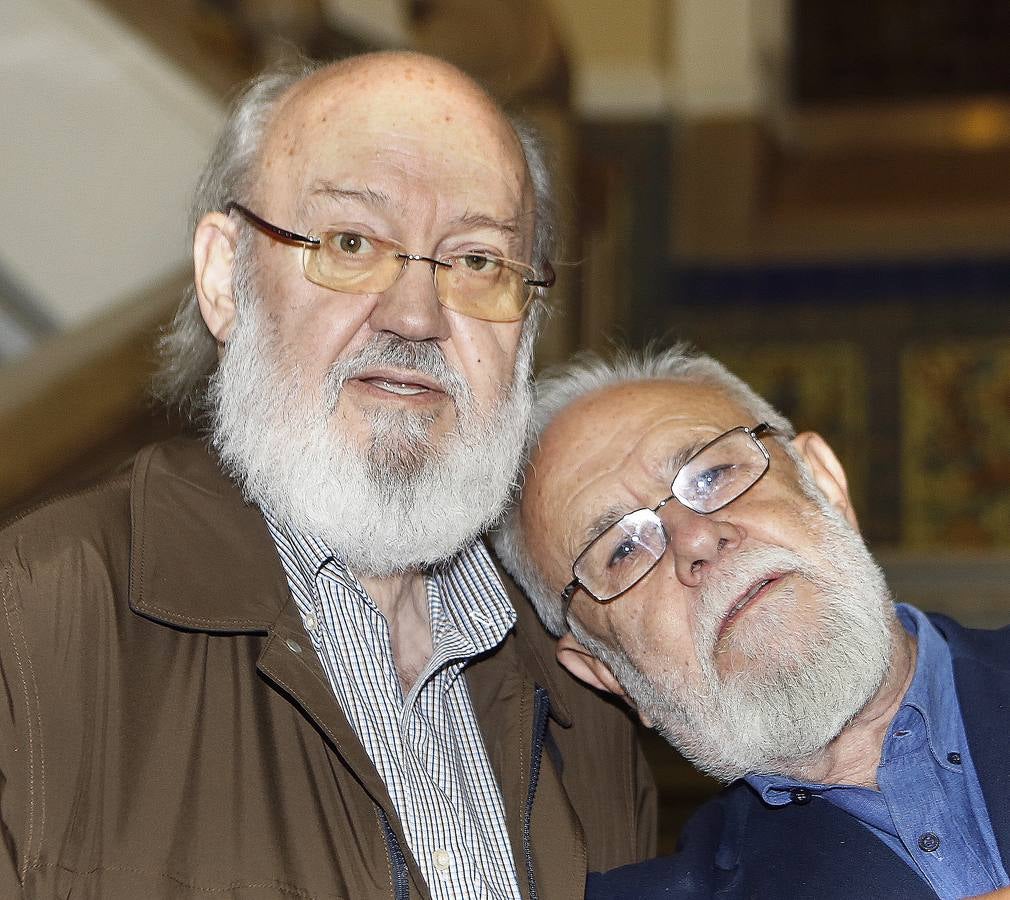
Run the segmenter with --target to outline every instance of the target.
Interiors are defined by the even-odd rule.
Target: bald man
[[[205,440],[178,440],[147,448],[118,477],[29,514],[0,534],[0,662],[7,700],[0,707],[1,896],[424,898],[582,898],[586,872],[636,860],[652,850],[654,798],[628,719],[555,667],[552,646],[525,603],[505,587],[481,540],[513,484],[530,411],[529,371],[542,297],[551,284],[548,179],[534,141],[463,74],[439,60],[411,54],[375,54],[316,69],[260,77],[239,98],[201,182],[195,202],[194,287],[162,341],[161,394],[206,425]]]

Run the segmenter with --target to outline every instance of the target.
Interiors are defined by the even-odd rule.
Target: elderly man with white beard
[[[33,511],[0,533],[0,669],[6,700],[0,706],[0,897],[441,898],[582,900],[587,871],[631,863],[654,849],[654,795],[629,717],[557,668],[551,640],[524,599],[504,584],[480,537],[496,519],[515,480],[529,419],[531,358],[544,291],[551,285],[549,197],[544,160],[531,133],[511,122],[476,84],[445,62],[415,54],[385,53],[258,79],[240,96],[198,189],[194,217],[195,286],[163,340],[162,394],[207,425],[205,440],[183,438],[146,448],[114,478]]]
[[[560,368],[538,384],[534,433],[521,501],[495,536],[501,558],[530,596],[548,628],[559,636],[558,660],[597,689],[621,696],[697,767],[730,784],[688,821],[676,855],[589,876],[590,900],[648,900],[652,898],[958,898],[982,894],[1010,884],[1010,772],[1005,751],[1010,705],[1010,632],[976,632],[892,600],[882,574],[860,537],[843,468],[824,440],[812,432],[796,435],[789,421],[714,359],[677,347],[605,361],[589,357]]]

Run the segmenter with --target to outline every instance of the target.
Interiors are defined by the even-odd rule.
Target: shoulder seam
[[[94,484],[77,489],[60,493],[43,499],[16,513],[12,516],[0,521],[0,533],[31,515],[59,502],[73,499],[109,490],[112,484],[113,479],[109,478]]]

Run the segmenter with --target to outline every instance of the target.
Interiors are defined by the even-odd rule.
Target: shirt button
[[[790,791],[790,796],[793,803],[799,805],[804,805],[808,803],[812,800],[812,795],[810,791],[804,788],[796,788]]]
[[[435,868],[441,872],[445,872],[449,869],[451,862],[451,856],[449,852],[443,849],[439,849],[434,852],[432,857]]]
[[[307,631],[314,632],[318,626],[318,621],[315,615],[309,612],[304,619],[304,625]]]
[[[951,752],[947,754],[947,759],[951,764],[956,765],[961,765],[962,759],[961,754],[957,752]]]
[[[296,640],[289,638],[284,641],[286,645],[290,651],[296,654],[300,654],[302,652],[302,648]]]
[[[921,850],[925,852],[932,852],[937,850],[940,846],[940,840],[938,836],[931,832],[925,832],[918,839],[918,845]]]

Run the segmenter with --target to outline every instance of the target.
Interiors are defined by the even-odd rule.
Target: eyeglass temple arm
[[[562,619],[567,628],[568,624],[568,615],[574,593],[579,585],[578,578],[571,581],[563,590],[560,595],[563,603],[562,615]]]
[[[225,212],[237,211],[244,217],[257,227],[280,240],[290,243],[312,246],[319,246],[320,240],[296,233],[276,226],[262,218],[241,204],[230,200],[225,206]]]
[[[543,280],[523,279],[524,283],[529,286],[549,288],[554,285],[556,278],[556,274],[550,262],[546,262],[544,276]]]

